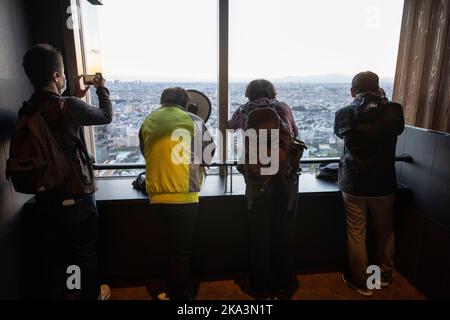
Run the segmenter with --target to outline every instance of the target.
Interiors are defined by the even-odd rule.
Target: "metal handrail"
[[[120,164],[96,164],[92,167],[97,171],[108,170],[122,170],[145,169],[145,164],[141,163],[127,164],[122,163]],[[339,158],[312,158],[308,159],[301,160],[300,164],[311,164],[332,163],[339,163]],[[231,167],[235,167],[239,164],[237,160],[235,161],[230,161],[223,163],[219,162],[215,162],[207,166],[211,168]]]
[[[145,170],[145,164],[138,164],[112,164],[110,165],[106,164],[95,165],[93,166],[94,170],[98,171],[107,170]],[[232,168],[238,166],[238,160],[234,161],[228,161],[224,163],[216,162],[207,167],[225,168],[225,179],[224,183],[225,193],[227,193],[228,185],[228,178],[229,172],[228,168],[231,167]],[[339,158],[311,158],[307,159],[302,159],[299,164],[322,164],[326,163],[328,164],[341,162]],[[405,154],[396,157],[396,162],[401,162],[412,163],[413,159],[411,155]],[[233,169],[230,169],[230,193],[233,193]]]
[[[95,171],[112,170],[122,170],[145,169],[145,164],[141,163],[127,164],[94,164],[93,168]],[[340,159],[338,158],[307,158],[301,160],[299,164],[311,164],[334,163],[339,163]],[[237,160],[233,161],[228,161],[224,163],[215,162],[208,166],[212,168],[217,167],[235,167],[238,165],[238,161]],[[396,157],[396,162],[401,162],[412,163],[413,159],[411,155],[405,154]]]

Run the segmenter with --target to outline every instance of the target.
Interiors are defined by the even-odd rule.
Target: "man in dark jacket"
[[[109,124],[112,120],[112,108],[108,90],[103,79],[96,79],[94,83],[99,101],[99,108],[92,107],[81,100],[86,94],[89,87],[82,89],[80,84],[81,76],[76,79],[74,96],[64,97],[60,96],[66,91],[66,81],[62,56],[58,50],[47,44],[39,44],[28,50],[23,59],[23,65],[25,72],[35,88],[35,92],[19,111],[19,118],[39,111],[47,123],[54,137],[68,159],[70,174],[66,182],[61,189],[37,194],[36,199],[42,225],[38,229],[40,233],[38,241],[42,241],[42,251],[43,269],[40,275],[43,283],[40,287],[40,298],[49,299],[62,299],[66,290],[67,266],[67,258],[71,258],[75,265],[80,268],[81,282],[81,299],[105,299],[109,294],[109,287],[99,285],[97,275],[98,266],[96,248],[98,216],[94,194],[95,188],[92,165],[93,161],[87,150],[83,135],[82,126],[102,125]]]
[[[396,189],[395,154],[397,138],[404,130],[404,121],[402,105],[388,101],[383,91],[379,86],[379,79],[377,75],[371,72],[361,72],[353,78],[351,93],[354,100],[351,105],[337,111],[335,118],[335,134],[345,142],[344,148],[340,162],[338,183],[343,195],[346,211],[347,233],[347,247],[350,270],[351,274],[343,274],[344,281],[359,293],[365,296],[371,296],[372,292],[366,286],[368,261],[365,243],[367,218],[367,213],[370,212],[375,231],[377,249],[376,262],[381,270],[381,276],[380,287],[388,287],[392,280],[395,249],[395,244],[393,230],[393,214],[394,196]]]

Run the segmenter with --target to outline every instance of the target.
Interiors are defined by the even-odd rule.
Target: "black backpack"
[[[145,194],[147,194],[146,189],[146,172],[142,172],[142,173],[138,175],[138,176],[132,183],[133,188]]]
[[[60,188],[65,182],[69,173],[69,168],[68,161],[62,149],[55,139],[46,121],[41,114],[39,108],[28,115],[23,115],[17,122],[11,138],[9,157],[6,164],[6,177],[11,180],[16,191],[21,193],[30,194],[34,194],[51,191]],[[61,100],[60,107],[62,113],[64,101]]]
[[[244,140],[245,146],[245,164],[238,165],[238,169],[244,176],[246,181],[265,186],[269,184],[275,179],[288,180],[293,174],[299,174],[301,170],[300,166],[300,162],[303,152],[307,148],[304,142],[293,137],[288,126],[280,117],[278,113],[278,101],[272,99],[267,106],[261,106],[248,110],[244,114],[247,118],[244,130],[254,129],[257,133],[257,141],[259,149],[259,140],[261,137],[260,129],[266,129],[268,134],[267,140],[267,151],[271,150],[271,145],[270,129],[279,129],[279,147],[277,151],[279,154],[279,169],[277,174],[270,176],[261,174],[261,170],[265,166],[258,161],[256,164],[250,164],[249,145],[249,141],[248,137]]]
[[[335,182],[339,179],[338,178],[339,163],[321,163],[316,170],[316,178],[318,179],[330,181]]]

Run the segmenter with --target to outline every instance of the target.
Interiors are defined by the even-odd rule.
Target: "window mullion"
[[[225,162],[227,161],[227,139],[226,130],[229,113],[229,78],[228,74],[229,56],[229,0],[218,0],[218,65],[218,104],[219,112],[218,116],[219,120],[219,130],[222,134],[218,136],[223,140],[218,142],[220,157],[220,161]],[[225,176],[226,172],[221,167],[220,174],[221,176]]]

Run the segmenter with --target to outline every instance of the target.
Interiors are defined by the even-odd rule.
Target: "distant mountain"
[[[290,76],[279,78],[269,79],[276,83],[344,83],[348,84],[352,81],[353,77],[352,75],[349,75],[337,73],[331,74],[317,75],[303,76]],[[109,80],[113,80],[130,81],[140,80],[144,82],[153,82],[176,83],[188,83],[205,82],[210,83],[216,82],[216,80],[210,79],[186,78],[158,77],[142,77],[120,76],[111,76]],[[254,79],[230,79],[230,82],[235,83],[247,83]],[[381,79],[381,83],[393,83],[394,79],[391,77],[386,77]]]
[[[353,80],[353,76],[344,74],[335,73],[335,74],[316,75],[306,76],[292,76],[275,79],[273,81],[277,83],[289,83],[289,82],[293,83],[297,82],[308,83],[349,83]],[[391,77],[386,77],[379,80],[383,83],[391,83],[395,80]]]
[[[320,75],[302,76],[292,76],[275,79],[274,78],[274,82],[282,83],[285,82],[293,82],[316,83],[347,83],[351,81],[352,77],[348,75],[340,74],[328,74],[324,75]]]

